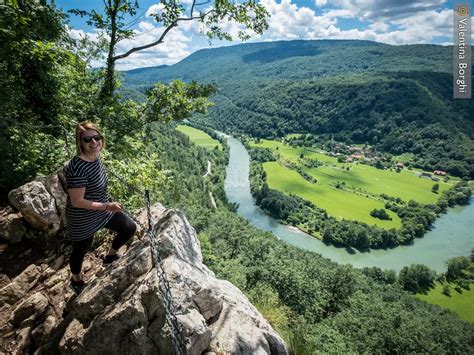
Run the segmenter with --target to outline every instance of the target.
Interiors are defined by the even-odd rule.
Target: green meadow
[[[283,159],[289,160],[296,163],[302,153],[306,158],[317,159],[323,162],[332,163],[337,163],[337,159],[318,152],[312,148],[300,147],[292,147],[277,141],[268,140],[262,139],[260,143],[251,143],[251,146],[262,148],[269,148],[280,154]]]
[[[185,134],[189,137],[192,142],[199,146],[203,147],[207,149],[214,149],[215,146],[218,146],[219,149],[222,149],[221,143],[218,141],[212,138],[206,133],[198,129],[185,125],[179,125],[175,128],[179,131]]]
[[[327,165],[312,169],[306,168],[303,170],[314,177],[323,184],[333,184],[339,181],[344,181],[347,187],[368,192],[376,195],[385,194],[394,197],[398,197],[405,201],[414,200],[423,204],[436,203],[441,193],[449,188],[451,185],[442,182],[438,182],[440,187],[438,194],[432,192],[431,190],[435,182],[429,179],[421,178],[407,170],[403,170],[398,173],[394,171],[377,169],[368,165],[356,163],[348,164],[347,163],[330,166]]]
[[[392,221],[381,220],[370,216],[370,210],[384,208],[384,202],[369,198],[344,190],[336,188],[328,184],[311,184],[301,177],[296,171],[288,169],[275,162],[268,162],[263,164],[267,177],[267,181],[270,188],[279,190],[288,194],[292,193],[302,198],[312,202],[319,207],[325,209],[330,215],[339,219],[345,219],[358,220],[366,223],[370,225],[376,225],[386,229],[401,227],[401,221],[399,217],[391,211],[387,211],[392,218]]]
[[[447,296],[442,293],[443,289],[443,285],[440,283],[436,283],[435,288],[430,290],[426,295],[422,294],[417,294],[416,297],[428,303],[435,304],[452,311],[458,314],[461,319],[474,323],[474,285],[471,283],[471,289],[469,290],[462,289],[461,294],[454,289],[455,285],[451,283],[451,289],[450,296]]]
[[[405,201],[414,200],[423,204],[436,203],[442,192],[450,188],[452,184],[439,181],[439,192],[434,194],[431,190],[435,182],[430,179],[420,178],[416,172],[404,169],[398,173],[394,170],[383,170],[367,165],[356,162],[352,163],[338,163],[336,158],[324,154],[310,148],[289,146],[277,141],[261,140],[259,144],[251,143],[253,147],[269,148],[279,155],[280,160],[290,161],[302,167],[303,171],[317,180],[316,184],[309,183],[296,172],[284,167],[276,162],[263,163],[269,186],[286,193],[292,193],[312,202],[319,207],[324,209],[334,217],[361,221],[371,225],[376,225],[386,229],[401,227],[401,221],[397,215],[387,210],[393,221],[384,221],[370,216],[370,210],[384,208],[385,201],[379,196],[383,194],[400,198]],[[306,158],[318,160],[324,164],[316,168],[309,168],[302,166],[300,158],[301,154]],[[343,184],[341,190],[335,187],[336,183]]]

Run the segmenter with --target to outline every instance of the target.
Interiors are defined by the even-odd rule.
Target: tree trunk
[[[101,99],[106,100],[112,98],[114,92],[115,86],[115,61],[114,57],[115,53],[115,48],[117,41],[117,26],[116,19],[118,10],[119,0],[108,0],[108,11],[110,16],[111,22],[111,27],[109,47],[107,60],[107,64],[105,76],[105,80],[100,95]]]

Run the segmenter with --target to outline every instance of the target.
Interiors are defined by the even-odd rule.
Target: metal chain
[[[176,354],[181,355],[186,355],[186,342],[183,338],[182,330],[176,315],[176,309],[172,299],[171,290],[170,285],[163,267],[163,260],[160,254],[159,249],[156,243],[157,237],[154,229],[155,227],[152,223],[151,205],[149,191],[145,189],[145,194],[147,213],[149,228],[147,233],[150,237],[151,247],[154,264],[159,274],[158,280],[159,284],[159,289],[164,301],[166,312],[166,319],[172,331],[172,341]]]
[[[127,182],[123,177],[113,172],[108,172],[110,173],[124,184],[131,190],[145,197],[148,224],[148,228],[145,235],[149,235],[153,263],[157,270],[158,274],[158,289],[162,297],[166,313],[166,320],[171,330],[172,339],[172,343],[176,354],[181,355],[186,355],[186,341],[183,337],[182,328],[176,316],[177,312],[172,297],[170,285],[163,267],[163,261],[157,245],[157,237],[155,233],[155,226],[152,221],[151,204],[149,190],[143,191]],[[126,209],[123,210],[139,225],[144,229],[146,229],[144,225],[134,218],[132,216]]]

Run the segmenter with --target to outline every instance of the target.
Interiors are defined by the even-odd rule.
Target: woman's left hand
[[[114,213],[119,211],[123,209],[123,207],[120,203],[116,202],[110,202],[112,203],[108,203],[107,206],[106,210]]]

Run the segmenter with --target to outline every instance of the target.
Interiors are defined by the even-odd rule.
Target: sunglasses
[[[91,143],[93,139],[96,142],[98,142],[102,140],[104,138],[100,135],[95,135],[93,136],[86,136],[82,138],[82,141],[85,143]]]

